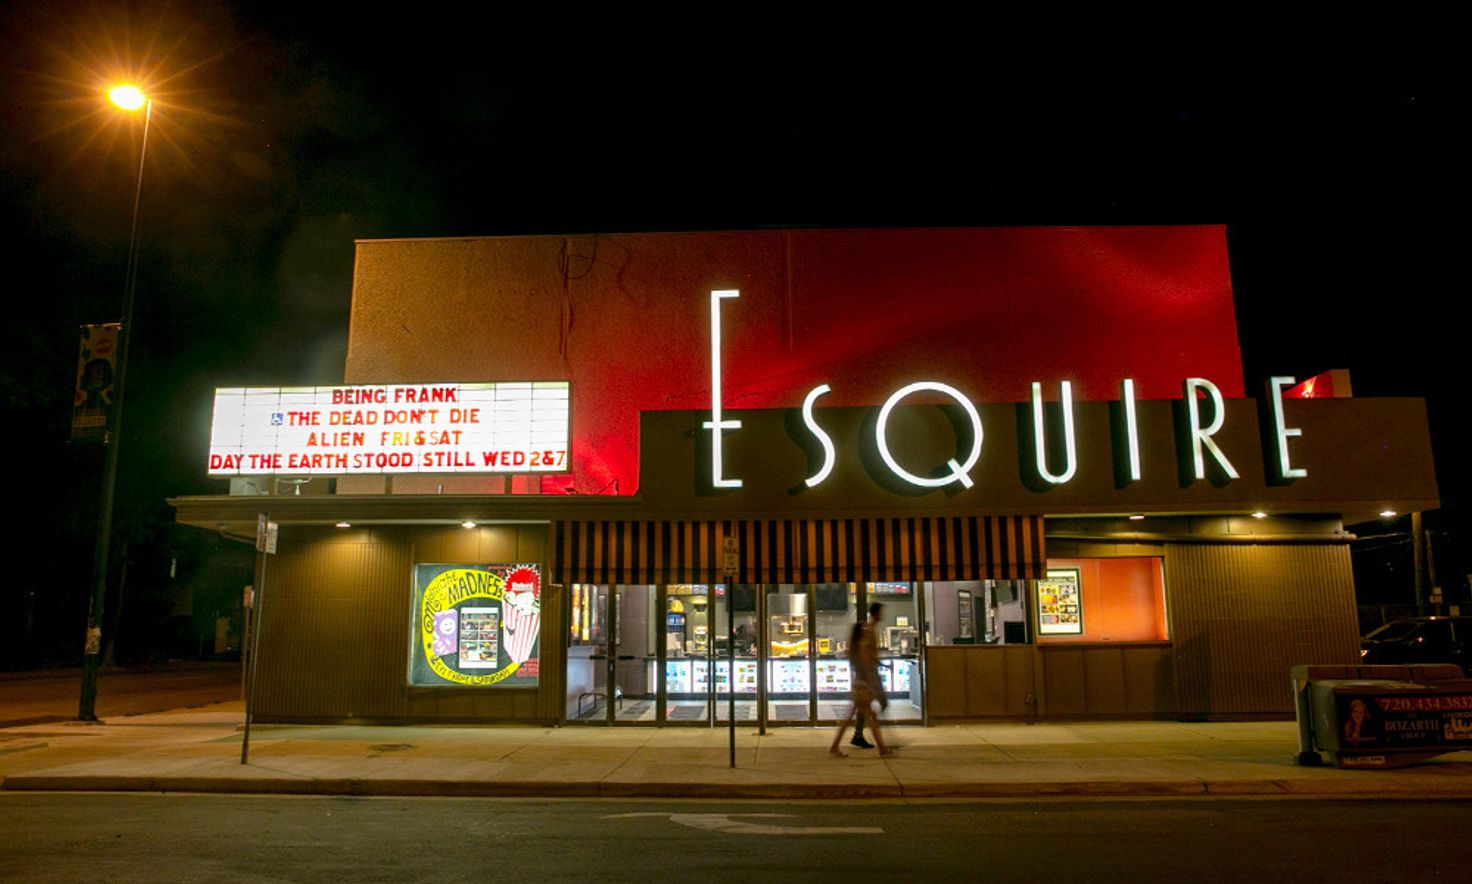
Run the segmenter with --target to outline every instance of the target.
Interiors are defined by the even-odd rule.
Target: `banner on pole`
[[[81,332],[78,365],[75,387],[71,437],[72,441],[105,441],[113,405],[118,341],[121,325],[116,323],[83,326]]]

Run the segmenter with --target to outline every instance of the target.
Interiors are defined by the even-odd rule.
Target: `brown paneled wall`
[[[926,650],[929,714],[931,718],[1040,717],[1164,718],[1174,716],[1175,701],[1171,667],[1171,647],[1164,643],[1099,646],[1071,645],[957,646],[933,646]]]
[[[1349,547],[1345,544],[1168,544],[1165,561],[1167,601],[1176,653],[1178,705],[1182,717],[1228,717],[1237,715],[1288,714],[1294,710],[1288,671],[1296,664],[1352,664],[1358,660],[1358,634]]]
[[[560,714],[560,687],[564,666],[558,632],[563,603],[560,592],[548,587],[542,598],[541,687],[535,688],[410,687],[406,681],[411,638],[413,566],[417,563],[480,563],[545,562],[546,525],[493,525],[470,529],[448,526],[392,526],[340,529],[282,526],[278,555],[270,557],[265,577],[257,693],[258,721],[487,721],[556,722]]]
[[[1038,648],[1039,661],[1043,671],[1043,703],[1040,714],[1050,717],[1099,717],[1154,718],[1171,717],[1175,710],[1171,664],[1171,646],[1163,643],[1123,644],[1111,645],[1043,645]]]
[[[934,646],[926,649],[926,669],[928,714],[933,718],[1004,717],[1031,717],[1034,713],[1035,692],[1034,651],[1033,646],[1015,645],[990,647],[956,646]]]

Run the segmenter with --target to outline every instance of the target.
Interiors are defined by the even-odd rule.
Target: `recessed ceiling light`
[[[1383,510],[1379,515],[1383,518],[1392,518],[1398,515],[1396,511],[1390,510]]]
[[[1252,513],[1252,517],[1258,519],[1262,519],[1266,518],[1268,514],[1263,511],[1257,511]]]
[[[1146,515],[1142,514],[1132,514],[1127,518],[1134,521],[1144,520]]]
[[[338,521],[334,526],[341,529],[351,527],[350,522],[343,520],[345,521]]]
[[[467,529],[472,529],[476,527],[476,522],[468,520],[461,523],[461,527]]]

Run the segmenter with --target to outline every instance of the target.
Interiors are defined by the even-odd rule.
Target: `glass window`
[[[818,698],[818,716],[820,720],[836,720],[847,714],[852,683],[848,655],[850,638],[858,616],[856,583],[837,583],[833,584],[819,584],[814,587],[816,614],[816,652],[815,675]]]
[[[1386,624],[1370,632],[1365,638],[1383,641],[1395,641],[1406,637],[1416,630],[1416,621],[1395,621]]]
[[[937,582],[924,584],[927,615],[927,645],[976,645],[1023,644],[1028,642],[1028,614],[1025,603],[1026,589],[1023,581],[1001,580]]]
[[[880,679],[887,701],[886,718],[893,720],[921,718],[921,683],[918,673],[919,643],[919,622],[915,590],[916,584],[875,582],[866,584],[867,603],[880,603],[879,621],[876,626]]]
[[[856,584],[835,583],[815,585],[817,657],[821,660],[845,658],[851,630],[858,619]]]
[[[1039,643],[1161,641],[1168,639],[1162,561],[1159,557],[1048,559],[1046,579],[1035,583]]]
[[[567,717],[571,720],[602,720],[606,718],[607,664],[606,627],[607,623],[609,589],[606,585],[572,584],[568,589],[569,609],[569,644],[566,655]]]
[[[603,632],[607,609],[607,587],[588,584],[572,584],[569,591],[571,616],[570,622],[569,647],[591,646],[596,647],[604,644]]]

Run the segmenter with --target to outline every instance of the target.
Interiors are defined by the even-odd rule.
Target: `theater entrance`
[[[885,721],[923,721],[920,632],[922,597],[909,582],[750,585],[688,584],[618,586],[576,585],[570,588],[567,667],[567,720],[577,723],[711,726],[728,721],[733,709],[738,724],[752,726],[833,723],[847,716],[851,677],[849,658],[854,625],[873,602],[882,604],[877,633],[881,680],[888,703]]]

